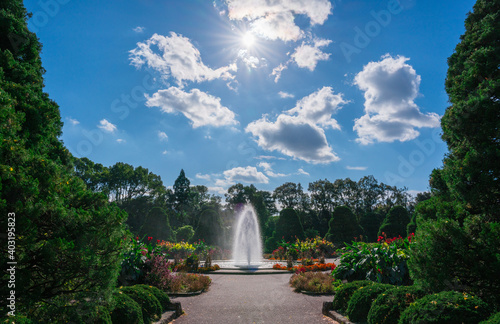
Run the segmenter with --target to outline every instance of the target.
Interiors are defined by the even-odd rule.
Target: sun
[[[256,38],[255,37],[252,33],[247,31],[247,32],[242,35],[241,41],[243,45],[247,48],[252,48],[256,42]]]

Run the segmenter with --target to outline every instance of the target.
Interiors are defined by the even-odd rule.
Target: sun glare
[[[242,43],[246,48],[250,48],[254,45],[256,40],[254,35],[250,32],[246,32],[242,37]]]

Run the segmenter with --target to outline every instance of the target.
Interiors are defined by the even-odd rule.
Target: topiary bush
[[[468,294],[454,291],[445,291],[436,294],[428,295],[411,304],[402,314],[399,321],[400,324],[426,323],[453,324],[458,323],[471,324],[478,323],[486,318],[490,312],[489,306],[481,299]]]
[[[166,292],[165,292],[161,290],[156,287],[147,285],[136,285],[136,286],[144,289],[154,295],[158,300],[159,301],[162,308],[162,312],[165,311],[170,303],[170,299]]]
[[[486,320],[479,323],[480,324],[496,324],[500,323],[500,312],[499,312],[497,313],[496,313],[491,316]]]
[[[386,216],[379,229],[378,236],[382,236],[384,232],[389,237],[405,236],[407,232],[407,227],[410,222],[410,218],[408,212],[405,207],[399,206],[394,206],[389,212]]]
[[[143,313],[140,305],[133,299],[127,294],[121,291],[119,291],[114,294],[113,299],[115,306],[114,310],[111,313],[111,320],[113,324],[125,323],[136,324],[144,324],[143,317]]]
[[[382,293],[394,287],[394,286],[387,284],[374,283],[374,284],[366,286],[361,287],[354,292],[348,302],[348,306],[346,312],[346,314],[351,321],[358,322],[366,322],[368,314],[370,310],[373,301]]]
[[[137,286],[120,287],[120,291],[128,295],[135,301],[139,304],[142,310],[144,324],[148,324],[153,320],[158,320],[161,316],[162,312],[162,308],[157,298],[151,293],[141,287]]]
[[[338,289],[333,300],[333,306],[332,304],[333,309],[337,311],[342,313],[347,310],[348,303],[351,297],[356,290],[362,287],[374,284],[374,282],[366,280],[356,281],[344,284],[340,289]]]
[[[379,295],[372,304],[367,317],[368,324],[397,324],[401,313],[412,303],[426,295],[426,293],[422,288],[415,286],[394,286],[392,288]]]

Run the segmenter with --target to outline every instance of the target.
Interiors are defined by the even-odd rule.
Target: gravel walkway
[[[333,296],[313,296],[295,293],[288,283],[291,274],[249,275],[233,275],[211,274],[212,283],[209,291],[197,296],[172,298],[172,301],[181,302],[185,314],[172,322],[176,324],[190,323],[194,324],[229,323],[292,323],[296,324],[317,323],[329,324],[337,323],[322,314],[323,301],[332,301]]]

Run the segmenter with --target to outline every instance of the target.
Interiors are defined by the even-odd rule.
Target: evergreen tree
[[[409,267],[415,283],[433,291],[454,290],[470,292],[488,302],[496,308],[500,308],[500,278],[497,273],[500,266],[500,163],[500,111],[499,90],[500,82],[498,65],[500,61],[500,0],[478,0],[465,21],[465,31],[452,56],[448,60],[449,68],[445,86],[451,103],[442,119],[443,138],[448,145],[449,151],[445,158],[443,167],[432,172],[430,181],[433,197],[416,206],[417,222],[417,238],[410,252]]]
[[[166,212],[162,208],[158,207],[153,207],[148,213],[138,234],[142,237],[153,237],[154,240],[174,241],[174,237],[172,229],[170,225],[169,218]]]
[[[454,200],[465,204],[468,211],[473,214],[483,214],[500,221],[500,151],[500,71],[498,67],[500,60],[500,19],[499,15],[500,0],[478,0],[465,22],[466,30],[454,52],[448,60],[449,67],[445,86],[451,103],[442,119],[443,137],[447,144],[450,152],[444,160],[443,177]]]
[[[27,29],[27,13],[20,0],[0,1],[0,133],[0,207],[2,232],[7,233],[8,215],[15,217],[16,254],[8,254],[6,240],[2,237],[0,263],[7,264],[7,256],[12,256],[16,263],[16,314],[26,314],[36,322],[48,322],[45,314],[67,323],[71,318],[62,316],[63,305],[72,305],[64,308],[65,315],[86,308],[78,305],[105,303],[116,282],[121,260],[123,238],[125,233],[122,225],[127,215],[115,205],[108,202],[106,195],[94,193],[86,189],[85,183],[75,175],[71,156],[59,139],[62,125],[57,104],[43,92],[43,72],[40,57],[41,46],[35,35]],[[2,296],[7,296],[8,285],[2,285],[0,291]],[[8,282],[8,272],[2,272],[2,282]]]
[[[180,209],[188,204],[189,199],[191,195],[190,190],[190,183],[189,179],[185,176],[185,172],[182,168],[179,175],[177,178],[174,183],[173,187],[174,191],[175,201],[177,208]]]
[[[357,237],[362,233],[362,228],[358,224],[355,215],[349,207],[345,206],[336,207],[329,222],[329,228],[328,232],[325,237],[327,240],[337,244],[342,245],[345,243],[350,243]]]

